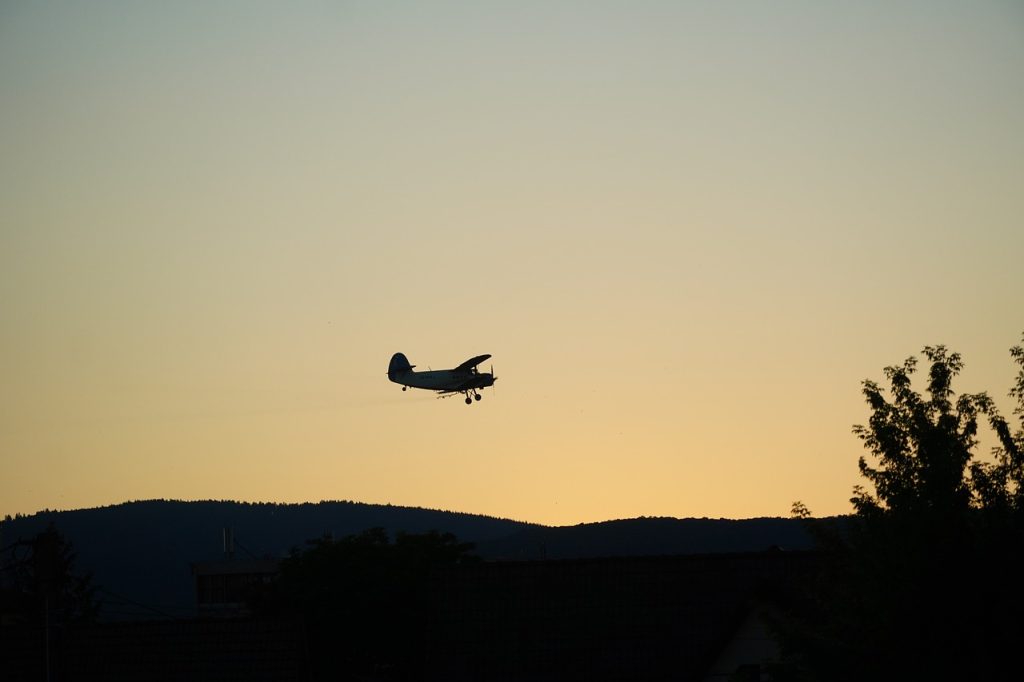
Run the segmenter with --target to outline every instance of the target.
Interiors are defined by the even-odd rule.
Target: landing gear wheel
[[[476,401],[480,401],[482,398],[483,397],[479,394],[474,394],[474,398]]]
[[[402,389],[403,392],[407,391],[407,387],[405,386],[403,386]]]
[[[466,397],[465,402],[467,405],[471,405],[473,401],[470,397]]]

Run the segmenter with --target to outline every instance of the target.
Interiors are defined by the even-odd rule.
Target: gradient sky
[[[640,516],[785,516],[796,499],[820,515],[847,512],[862,449],[850,426],[868,419],[859,384],[928,344],[945,343],[966,358],[959,390],[988,390],[1007,413],[1014,366],[1007,351],[1024,329],[1024,7],[1015,1],[807,2],[7,2],[0,15],[0,514],[94,506],[148,498],[389,502],[561,524]],[[421,368],[450,367],[478,353],[492,353],[498,389],[473,407],[390,385],[384,371],[397,350]]]

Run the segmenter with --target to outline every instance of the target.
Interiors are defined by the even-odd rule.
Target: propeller
[[[497,377],[494,374],[493,363],[490,367],[490,371],[492,378],[492,382],[491,386],[492,390],[492,393],[496,393],[496,381]]]

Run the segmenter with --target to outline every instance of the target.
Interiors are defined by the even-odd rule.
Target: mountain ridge
[[[52,523],[73,545],[78,570],[91,572],[107,618],[131,617],[132,603],[144,610],[136,616],[166,615],[180,617],[195,615],[191,563],[225,558],[222,530],[230,527],[235,541],[234,558],[283,557],[312,539],[325,536],[342,537],[381,526],[392,536],[398,532],[421,533],[433,530],[452,533],[462,541],[475,543],[477,553],[486,560],[547,560],[617,556],[712,553],[763,550],[773,546],[788,549],[808,549],[814,544],[799,519],[772,517],[733,519],[642,517],[558,526],[550,526],[476,514],[342,500],[299,503],[158,500],[129,501],[109,506],[60,511],[45,510],[29,516],[20,515],[0,521],[0,548],[20,539],[28,540]]]

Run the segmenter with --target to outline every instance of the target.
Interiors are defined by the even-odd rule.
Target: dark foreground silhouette
[[[337,680],[702,680],[715,664],[729,672],[761,670],[763,652],[721,662],[721,655],[744,624],[773,600],[782,600],[814,570],[815,554],[774,550],[753,553],[534,561],[482,561],[452,535],[434,532],[390,536],[380,528],[343,538],[321,537],[277,564],[272,580],[240,583],[246,601],[228,618],[130,623],[63,622],[58,614],[37,607],[24,613],[17,629],[6,628],[0,653],[7,664],[5,679],[144,680]],[[255,562],[227,560],[208,568],[207,577],[242,576]],[[208,595],[226,602],[238,598],[213,588]],[[37,579],[26,586],[38,597],[43,585]]]

